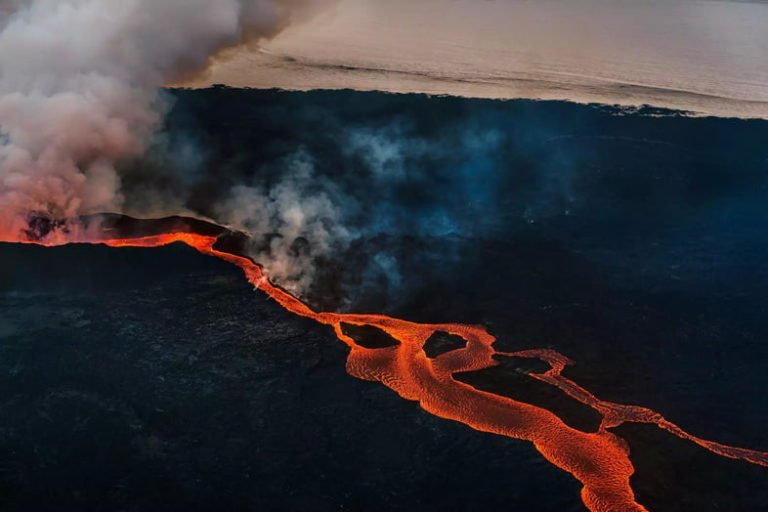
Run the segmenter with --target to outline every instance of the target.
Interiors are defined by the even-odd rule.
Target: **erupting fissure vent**
[[[695,437],[651,409],[604,401],[561,374],[571,360],[554,350],[530,350],[508,353],[493,349],[495,338],[482,327],[458,324],[419,324],[382,315],[317,312],[286,291],[268,282],[259,265],[241,253],[243,237],[209,223],[175,218],[158,221],[140,221],[119,217],[108,222],[111,228],[92,236],[88,242],[105,244],[114,247],[157,247],[179,242],[194,248],[201,253],[221,259],[241,268],[247,280],[291,312],[331,327],[338,338],[350,348],[346,369],[353,376],[382,383],[407,400],[417,401],[423,409],[437,416],[463,423],[477,430],[529,441],[551,463],[572,475],[583,484],[581,495],[583,502],[593,512],[626,512],[646,510],[635,498],[630,482],[634,470],[627,443],[608,429],[626,422],[649,423],[719,455],[768,467],[768,453],[734,447]],[[454,378],[454,374],[491,368],[500,364],[494,356],[507,356],[540,360],[549,368],[545,371],[527,375],[554,387],[598,412],[603,419],[597,432],[586,432],[570,427],[549,410],[477,389]],[[466,344],[455,343],[447,350],[426,354],[424,346],[436,333],[461,338]],[[366,336],[366,329],[374,329],[397,343],[373,344],[361,343],[360,336]],[[56,225],[42,219],[31,222],[30,231],[39,238]],[[122,236],[116,226],[131,232],[132,236]]]
[[[67,220],[57,219],[53,218],[45,213],[39,212],[32,212],[27,217],[27,228],[23,231],[23,235],[28,241],[38,242],[46,239],[54,232],[60,231],[66,236],[69,232]]]

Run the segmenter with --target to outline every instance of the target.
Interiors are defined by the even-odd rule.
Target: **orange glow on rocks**
[[[249,282],[275,300],[288,311],[331,327],[337,337],[350,348],[346,366],[349,374],[361,379],[381,382],[405,399],[418,402],[423,409],[436,416],[460,422],[477,430],[531,442],[548,461],[572,475],[583,484],[581,498],[588,509],[594,512],[646,511],[635,499],[629,480],[634,471],[627,443],[608,429],[626,422],[649,423],[722,456],[768,467],[768,453],[728,446],[695,437],[651,409],[602,401],[591,393],[561,374],[570,361],[564,355],[551,350],[529,350],[517,352],[498,352],[492,347],[496,339],[481,326],[454,324],[420,324],[376,314],[345,314],[317,312],[289,293],[269,282],[260,266],[249,258],[217,248],[218,237],[185,232],[171,233],[131,238],[89,238],[88,243],[100,243],[113,247],[157,247],[181,242],[206,255],[218,258],[239,267]],[[557,415],[543,408],[479,390],[454,378],[455,373],[479,370],[498,366],[494,356],[509,356],[540,359],[551,367],[547,372],[529,376],[558,388],[564,393],[597,411],[603,418],[597,432],[584,432],[568,426]],[[398,340],[400,345],[376,349],[362,347],[342,331],[342,324],[377,327]],[[446,352],[430,360],[424,352],[424,343],[435,333],[440,331],[459,336],[467,341],[465,347]]]

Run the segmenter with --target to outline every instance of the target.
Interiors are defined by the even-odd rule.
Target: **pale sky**
[[[641,1],[637,0],[340,0],[335,9],[307,24],[294,26],[259,49],[241,50],[215,65],[210,75],[193,83],[199,86],[217,83],[250,87],[276,87],[292,89],[345,88],[501,98],[540,98],[630,105],[649,104],[715,115],[768,118],[768,3],[688,0]]]

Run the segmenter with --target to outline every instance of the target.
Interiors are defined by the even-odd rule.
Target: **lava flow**
[[[572,475],[583,484],[581,498],[588,509],[594,512],[622,512],[647,510],[635,498],[629,479],[634,472],[627,443],[608,429],[626,422],[649,423],[722,456],[768,467],[768,453],[728,446],[695,437],[650,409],[603,401],[561,374],[570,361],[566,357],[552,350],[530,350],[510,353],[496,351],[493,347],[495,340],[483,327],[457,324],[419,324],[381,315],[316,312],[297,298],[269,281],[259,265],[232,247],[236,234],[218,226],[197,221],[137,221],[115,216],[112,222],[127,222],[133,227],[131,236],[126,235],[125,225],[120,229],[102,229],[86,238],[70,235],[68,242],[100,243],[113,247],[157,247],[179,242],[194,248],[201,253],[221,259],[241,268],[247,280],[292,313],[332,327],[337,337],[350,348],[346,371],[357,378],[381,382],[404,398],[418,402],[423,409],[437,416],[463,423],[477,430],[532,442],[538,451],[551,463]],[[603,419],[597,432],[584,432],[566,425],[558,416],[546,409],[480,390],[453,378],[456,373],[492,368],[500,363],[493,356],[510,356],[539,359],[551,366],[548,371],[530,376],[553,386],[597,411]],[[342,331],[342,324],[377,327],[399,342],[397,346],[376,349],[362,347]],[[460,336],[466,341],[465,347],[446,352],[432,359],[426,356],[423,345],[438,331]],[[29,242],[56,246],[61,240],[51,242],[45,239]]]

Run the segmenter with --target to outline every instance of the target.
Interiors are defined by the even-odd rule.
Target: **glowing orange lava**
[[[337,337],[351,349],[346,363],[348,373],[361,379],[381,382],[404,398],[418,402],[423,409],[437,416],[463,423],[477,430],[530,441],[548,461],[572,475],[583,484],[581,495],[583,502],[593,512],[646,511],[635,499],[630,482],[634,469],[630,461],[627,442],[607,430],[626,422],[651,423],[679,437],[693,442],[719,455],[768,467],[768,453],[728,446],[695,437],[650,409],[602,401],[561,374],[570,361],[566,357],[552,350],[532,350],[509,353],[493,350],[495,338],[482,327],[456,324],[418,324],[381,315],[324,313],[316,312],[291,294],[269,282],[261,267],[248,258],[216,249],[217,237],[184,232],[153,236],[124,239],[89,240],[115,247],[156,247],[181,242],[205,254],[224,260],[241,268],[250,283],[263,291],[292,313],[332,327]],[[598,432],[587,433],[570,427],[549,410],[476,389],[455,379],[453,374],[498,366],[495,355],[540,359],[551,366],[547,372],[530,376],[558,388],[568,395],[597,411],[603,418]],[[397,346],[380,349],[363,348],[342,332],[342,323],[380,328],[401,343]],[[425,342],[438,331],[460,336],[467,342],[465,347],[441,354],[433,359],[428,358],[423,349]]]

